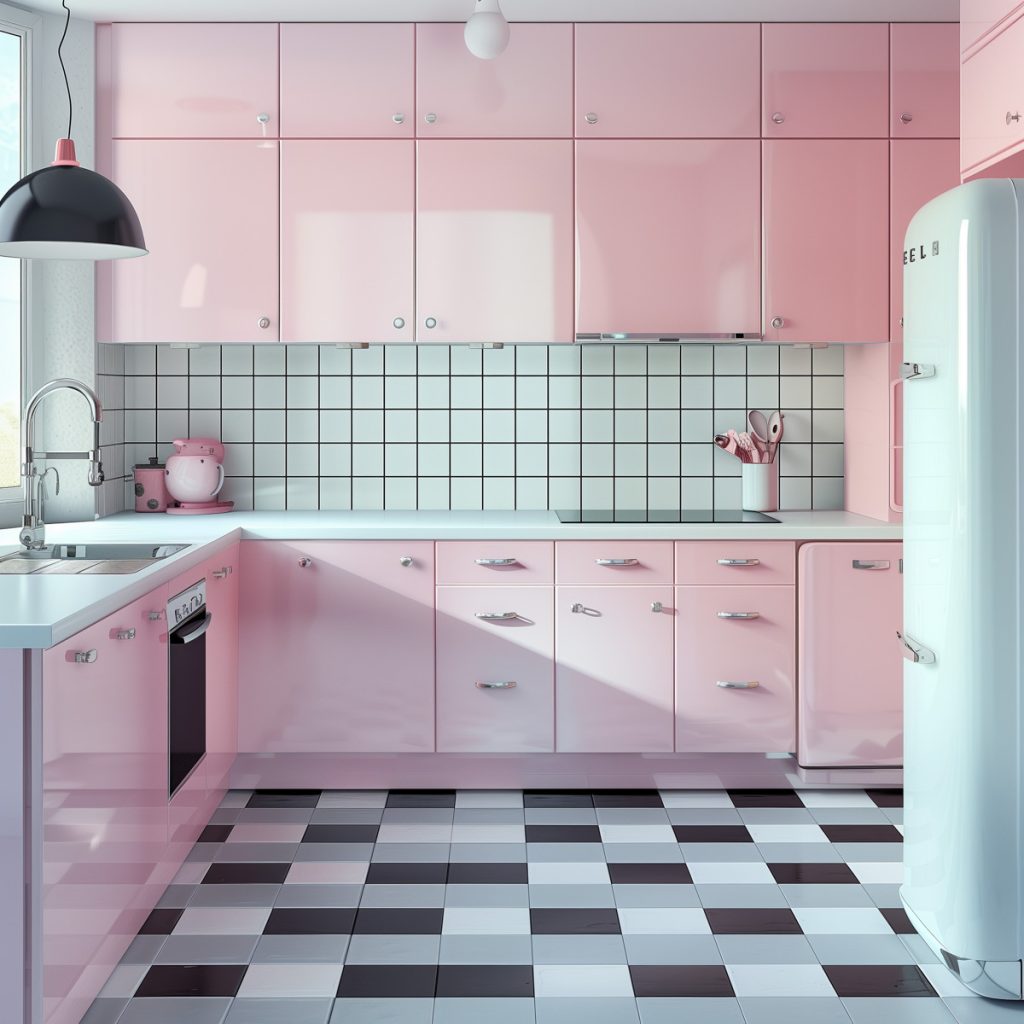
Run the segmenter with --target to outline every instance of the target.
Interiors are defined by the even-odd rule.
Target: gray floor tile
[[[208,858],[219,862],[269,862],[284,863],[303,858],[296,856],[302,851],[299,843],[290,843],[235,842],[215,845],[215,856]],[[206,846],[211,844],[201,844]]]
[[[885,843],[839,843],[833,844],[839,856],[844,860],[852,863],[871,862],[902,861],[902,843],[896,842]]]
[[[597,862],[606,860],[603,846],[598,843],[527,843],[527,862]]]
[[[446,964],[528,964],[532,962],[532,950],[531,935],[442,935],[440,946],[440,962]]]
[[[532,939],[533,949],[533,962],[539,964],[623,964],[627,962],[622,935],[534,935]]]
[[[535,1012],[533,999],[511,997],[509,998],[440,998],[435,1001],[433,1024],[480,1024],[485,1021],[489,1024],[534,1024]]]
[[[722,824],[739,825],[743,823],[738,810],[731,808],[709,808],[671,808],[667,810],[669,820],[672,824],[687,825],[699,825]]]
[[[237,821],[242,809],[240,808],[228,808],[222,807],[215,810],[210,817],[209,824],[232,824]]]
[[[445,894],[446,886],[442,884],[371,884],[364,887],[354,886],[342,887],[356,890],[356,902],[345,905],[353,906],[358,905],[370,908],[402,908],[443,907],[445,903]],[[362,898],[360,902],[358,891],[362,887]],[[304,886],[301,888],[321,888]],[[307,905],[317,905],[313,903]]]
[[[940,962],[938,958],[925,941],[918,934],[900,934],[900,939],[912,954],[916,963],[921,964],[936,964]]]
[[[372,856],[359,859],[371,859],[375,862],[409,863],[442,862],[448,862],[451,843],[376,843],[372,849]]]
[[[239,809],[237,820],[246,824],[257,823],[309,823],[314,813],[314,808],[291,808],[287,807],[273,808],[254,808]]]
[[[702,905],[711,908],[755,908],[786,907],[788,903],[778,885],[754,884],[697,884],[696,889]]]
[[[685,965],[718,964],[723,962],[715,937],[711,935],[646,935],[632,934],[623,936],[628,963],[639,965]]]
[[[230,998],[152,997],[131,999],[118,1021],[118,1024],[222,1024],[232,1002]]]
[[[282,886],[278,884],[203,884],[195,887],[189,906],[196,907],[273,907]]]
[[[739,1001],[746,1024],[850,1024],[850,1018],[839,999],[824,997],[743,997]]]
[[[454,807],[428,807],[388,807],[383,810],[382,823],[387,824],[451,824],[454,818]]]
[[[155,959],[154,963],[187,965],[204,964],[241,964],[250,962],[260,936],[222,935],[170,935],[162,946]]]
[[[513,808],[456,808],[454,815],[454,824],[524,824],[524,810]]]
[[[382,818],[383,808],[317,808],[312,811],[311,823],[316,824],[379,824]]]
[[[301,862],[347,861],[368,862],[375,853],[375,846],[371,843],[305,843],[300,844],[293,861]]]
[[[404,935],[353,935],[344,959],[347,964],[435,964],[439,962],[440,948],[440,935],[423,935],[408,934]]]
[[[252,960],[256,963],[339,963],[344,959],[349,940],[349,935],[265,935],[259,938]]]
[[[525,843],[453,843],[451,847],[449,861],[460,863],[524,863],[527,859],[527,849]]]
[[[338,790],[324,790],[318,802],[317,808],[352,807],[367,807],[383,809],[386,803],[387,791],[379,790],[374,791]]]
[[[327,1024],[334,1003],[334,999],[302,998],[235,998],[224,1024],[298,1024]]]
[[[162,935],[152,935],[147,934],[137,936],[130,944],[120,960],[125,964],[149,964],[153,963],[165,941],[168,936]]]
[[[867,893],[860,885],[848,884],[784,884],[779,887],[791,907],[873,907],[874,905]]]
[[[179,884],[168,885],[156,905],[158,909],[175,908],[183,908],[188,905],[190,899],[199,886]]]
[[[814,820],[820,824],[890,824],[890,820],[881,808],[852,807],[848,808],[812,808],[810,812]]]
[[[596,808],[597,821],[601,824],[668,824],[670,819],[667,811],[661,808]]]
[[[922,997],[914,998],[873,998],[843,998],[843,1003],[854,1024],[954,1024],[956,1019],[939,998]]]
[[[93,1002],[82,1019],[80,1024],[116,1024],[129,1000],[121,998],[97,998]]]
[[[904,808],[901,807],[897,808],[882,808],[883,813],[889,822],[899,825],[902,825],[904,820]]]
[[[431,1024],[433,1012],[433,1000],[416,998],[370,999],[350,999],[336,999],[329,1024]]]
[[[899,896],[899,891],[901,887],[898,883],[866,883],[862,886],[868,894],[874,905],[883,908],[902,908],[902,902]]]
[[[635,999],[622,997],[588,998],[559,997],[536,999],[536,1016],[537,1024],[639,1024],[639,1016]]]
[[[820,934],[808,936],[808,940],[822,964],[836,965],[847,964],[914,964],[914,956],[897,935],[872,934],[844,935]]]
[[[525,808],[525,824],[555,824],[574,825],[597,824],[597,811],[593,808]]]
[[[813,824],[815,820],[808,809],[800,808],[742,808],[737,811],[741,820],[745,824]]]
[[[554,908],[558,907],[573,908],[615,907],[615,900],[612,885],[568,884],[550,884],[528,885],[530,906],[536,908]]]
[[[606,843],[604,847],[604,858],[609,863],[681,863],[684,855],[676,843]]]
[[[819,962],[808,940],[802,935],[721,934],[715,936],[723,961],[729,964],[814,964]]]
[[[696,886],[689,884],[672,885],[648,884],[614,884],[613,889],[616,906],[625,908],[654,907],[671,907],[690,908],[701,906]]]
[[[474,884],[448,884],[444,894],[444,905],[450,907],[483,907],[506,908],[524,908],[530,906],[529,887],[525,884],[500,884],[496,885]]]
[[[645,997],[637,999],[641,1024],[706,1024],[743,1024],[743,1017],[738,1000],[729,998],[666,998]]]
[[[843,859],[833,844],[817,842],[815,843],[759,843],[758,848],[764,861],[771,863],[832,863],[839,862]]]
[[[761,850],[754,843],[692,843],[687,842],[679,844],[684,858],[688,862],[758,862],[764,860]]]
[[[1024,1003],[965,997],[952,997],[944,1000],[948,1010],[959,1024],[1019,1024],[1024,1017]]]

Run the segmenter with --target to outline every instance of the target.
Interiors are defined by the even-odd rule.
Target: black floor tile
[[[635,995],[639,997],[731,997],[735,994],[725,966],[719,965],[631,965],[629,969]]]
[[[842,997],[886,997],[897,996],[920,997],[933,997],[937,995],[920,968],[909,965],[846,965],[832,966],[824,965],[823,968],[837,994]]]
[[[511,884],[528,884],[528,865],[524,863],[507,863],[495,862],[469,863],[456,862],[448,865],[448,885]]]
[[[183,909],[154,909],[149,915],[139,930],[138,934],[150,935],[157,934],[170,934],[183,913]]]
[[[713,934],[802,934],[802,930],[792,910],[785,908],[705,908],[705,913]]]
[[[612,884],[656,884],[660,885],[691,884],[692,879],[688,865],[679,863],[609,863],[607,866]]]
[[[205,884],[275,884],[284,882],[291,865],[287,863],[261,862],[246,862],[240,863],[216,862],[211,864],[202,881]]]
[[[357,965],[344,966],[337,994],[339,998],[433,998],[436,989],[438,969],[436,965]]]
[[[532,965],[441,965],[438,970],[436,995],[440,998],[451,997],[534,997],[533,969]]]
[[[809,863],[769,863],[768,867],[778,884],[859,884],[859,880],[847,864],[839,862]]]
[[[355,918],[354,934],[385,934],[389,935],[408,934],[440,934],[442,930],[443,908],[398,908],[392,909],[360,908]]]
[[[167,965],[157,965],[150,967],[135,993],[136,998],[151,997],[235,997],[248,967],[243,964],[219,965],[208,965],[189,966]]]
[[[272,910],[263,933],[270,935],[350,934],[357,911],[349,908],[278,908]]]
[[[254,808],[315,808],[322,794],[322,790],[261,790],[253,793],[247,803],[247,807]]]
[[[864,791],[874,802],[878,807],[895,808],[903,807],[903,789],[869,789]]]
[[[617,913],[614,908],[534,908],[530,910],[531,930],[532,934],[621,934],[621,929]]]
[[[656,790],[605,790],[594,791],[592,795],[595,806],[601,808],[660,808],[664,806],[660,793]]]
[[[730,842],[745,843],[753,843],[752,837],[744,825],[672,825],[678,843],[726,843]]]
[[[783,789],[766,790],[731,789],[727,791],[736,808],[803,808],[804,804],[796,791]]]
[[[454,808],[456,795],[454,790],[391,790],[388,795],[386,803],[387,808],[403,807],[408,808]]]
[[[880,912],[896,934],[916,934],[916,930],[912,924],[905,910],[901,908],[880,908]]]
[[[226,842],[234,826],[231,824],[216,824],[214,825],[207,825],[200,834],[197,840],[198,843],[222,843]]]
[[[888,842],[897,843],[902,842],[903,838],[899,831],[892,824],[877,824],[871,825],[859,824],[823,824],[819,826],[832,843],[884,843]]]
[[[602,840],[600,830],[597,825],[536,825],[526,824],[525,829],[526,843],[591,843],[600,844]]]
[[[366,884],[442,884],[446,882],[449,868],[448,863],[424,862],[372,862],[369,866],[366,880]]]
[[[594,806],[593,798],[589,792],[579,791],[528,790],[524,792],[524,808],[590,808]]]
[[[376,842],[379,829],[379,825],[326,824],[308,825],[302,838],[302,843],[359,843],[364,844]]]

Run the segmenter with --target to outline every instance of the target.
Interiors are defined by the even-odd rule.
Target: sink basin
[[[0,575],[13,574],[129,574],[138,572],[157,561],[184,550],[188,545],[173,545],[101,543],[76,544],[63,543],[36,550],[22,550],[0,558]]]

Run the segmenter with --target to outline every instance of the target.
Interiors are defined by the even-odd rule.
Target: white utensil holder
[[[743,509],[749,511],[768,512],[777,511],[779,502],[779,468],[777,462],[763,464],[743,463],[742,470],[741,504]]]

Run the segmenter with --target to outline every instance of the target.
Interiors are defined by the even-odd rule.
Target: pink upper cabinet
[[[465,46],[463,23],[424,23],[416,25],[416,132],[419,138],[572,137],[572,25],[513,23],[508,48],[495,60],[482,60],[472,55]]]
[[[415,315],[413,300],[413,209],[415,198],[415,144],[411,141],[292,141],[281,142],[281,338],[285,341],[346,343],[412,341]]]
[[[109,319],[100,317],[97,340],[132,342],[257,342],[278,340],[278,142],[121,140],[113,142],[111,177],[131,198],[144,227],[149,254],[140,259],[115,261],[109,272],[111,284]]]
[[[1020,10],[1023,5],[1017,0],[960,0],[960,51],[966,51],[978,42]]]
[[[889,49],[888,28],[885,24],[849,23],[779,23],[762,25],[762,82],[763,136],[770,138],[794,137],[847,138],[887,137],[888,133]]]
[[[959,134],[959,69],[958,26],[954,23],[926,24],[903,23],[891,25],[891,107],[890,130],[893,138],[957,138]]]
[[[760,44],[758,24],[613,24],[581,23],[576,25],[576,90],[575,133],[578,138],[624,137],[729,138],[759,136]]]
[[[881,140],[776,140],[763,142],[764,250],[765,270],[764,339],[785,342],[876,342],[889,340],[888,270],[886,256],[889,244],[888,203],[888,144]]]
[[[576,179],[577,219],[577,333],[760,333],[760,148],[754,140],[600,140],[577,142]]]
[[[565,342],[573,339],[573,227],[572,142],[558,140],[440,140],[418,142],[417,265],[417,340],[427,342]]]
[[[276,137],[278,133],[278,30],[277,24],[211,23],[162,23],[121,23],[99,29],[110,33],[110,69],[100,69],[101,78],[111,81],[112,133],[115,138],[241,138]]]
[[[280,25],[281,137],[298,138],[408,138],[414,135],[414,26],[410,24],[342,23],[289,23]]]

